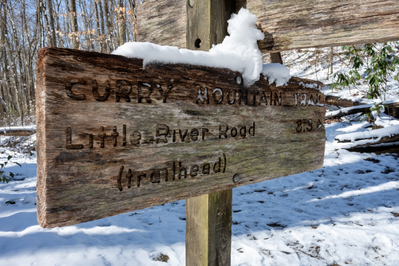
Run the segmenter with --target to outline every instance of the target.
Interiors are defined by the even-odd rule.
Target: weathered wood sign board
[[[92,220],[204,194],[320,168],[324,160],[325,130],[323,124],[325,112],[325,97],[312,81],[292,78],[287,86],[277,87],[262,78],[249,89],[244,88],[240,73],[224,69],[183,65],[148,65],[143,69],[141,60],[112,55],[56,48],[45,48],[39,52],[37,86],[37,136],[38,166],[37,203],[39,224],[44,227],[64,226]]]
[[[265,34],[264,40],[258,42],[261,52],[274,52],[304,48],[325,47],[374,42],[394,41],[399,39],[399,0],[350,0],[342,1],[320,0],[287,0],[283,1],[271,0],[236,0],[235,14],[243,7],[258,17],[257,27]],[[186,44],[188,1],[174,0],[147,0],[142,4],[138,6],[138,41],[148,41],[162,45],[171,45],[185,48]],[[213,23],[210,17],[204,17],[203,20],[210,20],[209,23]]]

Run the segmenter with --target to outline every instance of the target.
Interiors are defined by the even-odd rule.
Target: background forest
[[[21,124],[31,123],[32,116],[35,112],[35,92],[36,64],[38,51],[44,47],[56,47],[73,48],[82,50],[109,53],[117,47],[128,41],[134,41],[136,33],[134,31],[136,8],[138,2],[133,0],[20,0],[1,0],[0,5],[0,116],[0,126],[11,125],[16,117]]]

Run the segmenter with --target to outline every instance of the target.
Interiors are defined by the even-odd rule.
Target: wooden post
[[[197,265],[231,265],[231,235],[232,213],[232,189],[191,198],[186,200],[186,265],[194,266]],[[187,20],[186,45],[188,49],[209,51],[213,44],[221,43],[227,34],[227,21],[234,11],[235,5],[235,0],[219,0],[215,1],[207,0],[187,0]]]
[[[282,57],[280,52],[275,52],[277,53],[270,53],[271,64],[272,63],[278,63],[283,64],[283,62]]]

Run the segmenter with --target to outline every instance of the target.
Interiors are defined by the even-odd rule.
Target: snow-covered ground
[[[236,188],[233,191],[232,265],[399,265],[399,155],[348,152],[345,148],[355,145],[351,143],[337,143],[335,136],[355,132],[365,132],[370,130],[365,122],[345,120],[325,125],[327,134],[324,165],[321,169]],[[8,155],[13,155],[12,160],[21,164],[21,167],[10,163],[6,169],[17,175],[8,184],[0,182],[0,265],[185,265],[185,201],[180,201],[68,227],[49,229],[43,229],[36,222],[36,155],[31,150],[36,136],[23,137],[25,145],[18,145],[18,137],[0,137],[0,162],[5,161]],[[284,59],[293,76],[316,79],[328,84],[332,82],[332,76],[327,74],[329,65],[324,59],[316,59],[315,48],[308,51],[284,53]],[[351,99],[361,99],[365,92],[365,85],[332,93],[328,86],[324,92],[331,93]],[[391,80],[386,94],[387,100],[399,100],[399,83]],[[399,124],[399,122],[383,114],[377,122],[387,128]],[[334,66],[335,70],[345,66],[337,57]],[[15,143],[14,148],[3,148],[11,143]]]

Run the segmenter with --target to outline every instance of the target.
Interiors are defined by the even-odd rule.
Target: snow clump
[[[264,65],[262,61],[262,56],[256,41],[264,39],[264,35],[255,25],[257,17],[251,13],[246,9],[242,8],[237,14],[232,14],[231,18],[228,22],[228,30],[229,36],[226,36],[222,43],[214,46],[208,51],[197,51],[185,49],[181,49],[171,46],[162,46],[147,42],[129,42],[117,48],[112,54],[120,55],[132,58],[138,58],[143,59],[144,68],[148,63],[160,63],[171,64],[176,63],[206,66],[220,68],[227,68],[242,73],[244,81],[244,85],[248,87],[258,81],[261,73],[268,78],[270,83],[276,82],[277,86],[285,85],[290,78],[289,71],[285,66],[278,64],[268,64]]]

